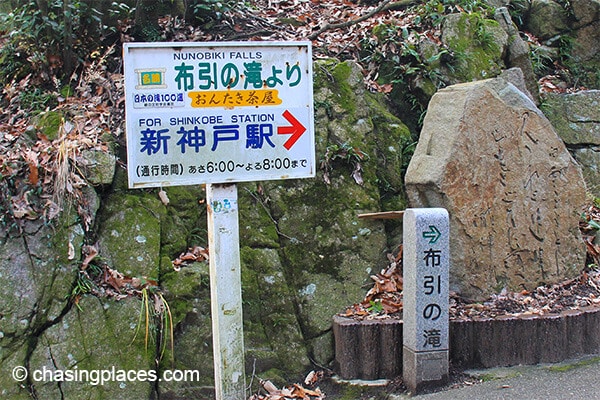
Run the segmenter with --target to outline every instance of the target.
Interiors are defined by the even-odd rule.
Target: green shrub
[[[116,33],[116,28],[105,26],[102,21],[102,14],[84,0],[49,0],[41,3],[47,8],[39,6],[36,0],[27,0],[11,12],[0,14],[0,25],[8,32],[7,41],[0,50],[0,81],[20,80],[32,72],[45,81],[40,84],[54,85],[53,79],[68,80],[72,72],[88,58],[90,53],[101,47],[109,34]],[[111,14],[124,12],[120,3],[113,2],[108,10]]]

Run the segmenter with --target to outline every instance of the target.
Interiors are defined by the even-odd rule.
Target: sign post
[[[306,178],[314,177],[316,168],[315,159],[312,76],[312,56],[310,42],[266,42],[257,47],[256,42],[231,42],[223,43],[124,43],[124,67],[125,75],[128,179],[130,188]]]
[[[312,78],[312,54],[310,42],[235,42],[179,43],[126,43],[123,47],[125,87],[128,180],[130,188],[138,188],[206,184],[210,259],[211,303],[216,400],[245,399],[245,381],[237,190],[235,182],[309,178],[314,177],[316,172]]]
[[[212,319],[213,349],[215,371],[215,390],[217,399],[246,399],[245,390],[244,355],[242,307],[241,274],[239,244],[239,231],[237,189],[235,184],[224,185],[210,184],[206,187],[208,214],[208,224],[210,259],[211,312]]]
[[[449,370],[449,284],[449,222],[447,210],[440,208],[430,208],[428,209],[405,209],[403,221],[403,274],[404,278],[403,299],[403,376],[406,386],[415,394],[427,387],[439,386],[447,382]]]

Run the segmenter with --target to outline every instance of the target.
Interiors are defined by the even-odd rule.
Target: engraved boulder
[[[531,290],[538,286],[576,276],[585,265],[585,247],[578,228],[579,215],[585,202],[586,190],[580,169],[546,118],[526,95],[501,78],[450,86],[436,93],[430,102],[418,144],[406,174],[406,188],[411,207],[445,207],[450,214],[450,289],[474,299],[482,299],[505,288],[512,290]]]

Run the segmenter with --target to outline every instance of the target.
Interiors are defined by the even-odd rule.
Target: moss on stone
[[[165,207],[156,197],[145,194],[140,195],[130,194],[117,194],[107,201],[100,218],[101,224],[98,235],[99,239],[100,255],[109,261],[110,266],[129,276],[140,277],[144,276],[149,278],[158,279],[159,275],[161,232],[161,222],[164,218],[166,212]]]
[[[279,237],[276,224],[271,215],[268,206],[268,199],[265,199],[256,189],[256,184],[240,184],[238,197],[239,213],[240,242],[242,246],[273,248],[279,248]]]
[[[508,39],[508,35],[499,25],[496,21],[488,19],[477,13],[468,14],[462,13],[447,16],[444,26],[444,35],[442,39],[455,54],[455,69],[449,73],[459,82],[466,82],[494,77],[500,73],[503,66],[502,55]]]
[[[310,365],[299,324],[295,313],[294,296],[288,285],[277,250],[271,249],[254,249],[244,246],[241,250],[243,278],[244,326],[246,337],[251,338],[247,345],[247,349],[254,350],[260,349],[267,350],[277,359],[277,368],[286,372],[300,371]]]
[[[351,100],[354,98],[352,89],[348,80],[351,74],[351,70],[349,65],[345,63],[338,63],[331,72],[334,79],[335,89],[334,89],[337,94],[339,102],[343,109],[347,111],[351,115],[355,113],[356,109],[356,104]]]
[[[80,300],[80,308],[74,307],[59,323],[45,330],[31,356],[30,365],[40,368],[45,366],[53,370],[59,369],[63,371],[75,368],[88,371],[109,369],[113,367],[117,370],[153,370],[155,353],[153,346],[146,350],[142,333],[133,341],[140,314],[140,300],[133,298],[124,299],[118,302],[111,300],[103,300],[90,296],[86,296]],[[42,384],[36,383],[35,388],[37,395],[42,398],[61,398],[61,393],[69,393],[70,398],[109,399],[131,397],[130,393],[134,393],[138,396],[148,398],[153,390],[153,384],[149,382],[125,380],[121,382],[112,380],[102,385],[92,385],[79,382],[58,382]]]
[[[22,367],[27,365],[27,355],[28,347],[26,342],[25,344],[22,339],[17,341],[13,341],[12,346],[6,346],[3,342],[0,351],[0,358],[2,361],[0,364],[0,385],[2,398],[16,400],[31,400],[31,394],[28,387],[20,382],[15,381],[13,377],[14,369],[18,367]]]
[[[181,398],[208,398],[214,394],[214,390],[209,390],[214,384],[213,354],[212,345],[212,328],[210,314],[210,303],[208,299],[198,304],[194,300],[187,301],[192,309],[186,313],[184,318],[176,324],[175,333],[174,356],[172,357],[171,348],[167,347],[160,364],[160,371],[177,369],[182,370],[196,370],[199,375],[198,380],[185,382],[159,382],[159,389],[161,396],[169,393],[176,394]],[[197,297],[206,296],[203,291]]]
[[[41,132],[44,135],[51,141],[56,140],[59,136],[59,130],[62,124],[64,116],[61,112],[53,111],[48,111],[41,114],[37,117],[36,126]]]

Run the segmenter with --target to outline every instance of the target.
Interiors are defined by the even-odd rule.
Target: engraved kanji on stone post
[[[445,384],[448,380],[449,362],[449,318],[448,313],[450,252],[449,247],[449,223],[448,212],[442,208],[425,208],[421,209],[407,209],[404,214],[403,225],[403,265],[404,283],[403,302],[403,376],[405,384],[415,394],[427,387],[433,387]]]

